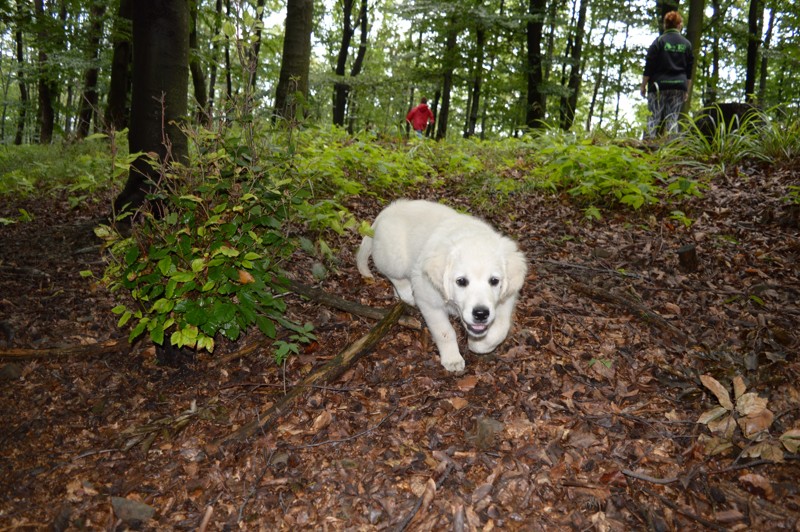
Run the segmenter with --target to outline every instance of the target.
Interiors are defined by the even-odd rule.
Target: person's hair
[[[667,13],[664,17],[664,25],[665,29],[674,29],[679,27],[683,22],[681,15],[676,11],[672,11]]]
[[[427,99],[428,98],[422,97],[420,101],[422,104],[426,104],[427,103]]]

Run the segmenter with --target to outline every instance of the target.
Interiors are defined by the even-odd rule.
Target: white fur
[[[372,278],[368,263],[370,255],[376,268],[391,281],[399,298],[420,310],[438,348],[442,365],[450,372],[463,371],[465,362],[459,351],[456,334],[448,315],[458,316],[467,330],[469,350],[478,353],[490,353],[505,339],[512,323],[512,314],[527,272],[527,262],[514,241],[497,233],[491,226],[479,219],[459,213],[445,205],[421,200],[398,200],[384,209],[373,222],[374,237],[365,236],[357,254],[358,271],[365,277]]]

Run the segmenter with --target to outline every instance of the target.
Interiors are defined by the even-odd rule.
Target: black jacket
[[[658,90],[688,90],[687,80],[691,79],[691,75],[694,59],[691,43],[675,29],[669,29],[652,43],[647,52],[643,76],[649,77],[648,89],[651,93]]]

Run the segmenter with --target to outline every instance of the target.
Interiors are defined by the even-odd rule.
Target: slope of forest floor
[[[103,265],[92,231],[105,202],[70,210],[66,200],[3,198],[0,216],[12,217],[24,208],[34,219],[0,228],[0,375],[0,530],[56,529],[314,530],[591,530],[800,529],[800,461],[787,450],[782,462],[774,462],[779,436],[800,426],[800,242],[797,210],[783,201],[788,186],[800,184],[800,165],[766,169],[743,167],[735,176],[721,177],[686,212],[696,221],[690,229],[671,220],[668,212],[613,212],[591,224],[563,197],[519,197],[494,213],[470,209],[517,239],[532,263],[509,338],[492,356],[467,355],[467,369],[461,376],[444,372],[427,331],[395,325],[378,346],[333,384],[306,391],[277,425],[239,442],[216,444],[277,401],[308,373],[366,333],[376,322],[290,295],[291,317],[315,323],[318,341],[278,369],[264,346],[236,358],[222,359],[243,346],[222,345],[215,354],[157,365],[153,346],[143,341],[129,347],[110,310],[115,304],[106,291],[78,274],[85,269],[100,273]],[[758,438],[747,439],[738,428],[723,442],[733,444],[725,453],[709,455],[710,428],[697,420],[721,402],[699,379],[709,374],[729,389],[738,375],[774,415]],[[316,287],[347,300],[385,309],[394,302],[388,282],[363,283],[354,266],[355,234],[341,238],[338,268]],[[695,243],[700,267],[693,273],[679,269],[677,249]],[[298,256],[289,273],[295,280],[314,285],[310,259]],[[357,216],[370,221],[381,208],[377,201],[364,198],[348,205]],[[413,194],[467,208],[465,202],[441,190],[420,189]],[[23,349],[38,349],[40,357],[12,358]],[[243,343],[259,345],[253,333]]]

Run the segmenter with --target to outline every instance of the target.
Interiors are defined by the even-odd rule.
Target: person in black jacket
[[[683,104],[687,99],[692,86],[691,75],[694,59],[691,43],[679,33],[683,24],[682,16],[676,11],[670,11],[664,17],[665,32],[653,41],[647,52],[640,94],[648,99],[648,109],[651,113],[647,125],[646,138],[651,139],[656,137],[663,121],[667,135],[674,135],[677,130],[678,115]]]

